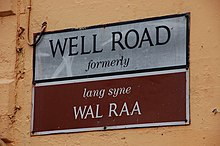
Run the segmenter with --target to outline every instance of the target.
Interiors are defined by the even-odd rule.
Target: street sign
[[[187,16],[182,15],[175,17],[166,17],[141,20],[90,27],[83,29],[73,29],[50,32],[45,33],[41,41],[35,48],[35,53],[34,82],[38,83],[39,82],[63,80],[87,78],[101,76],[106,76],[118,74],[126,74],[134,72],[144,72],[149,70],[167,67],[180,66],[186,65],[187,51]]]
[[[145,19],[90,27],[82,29],[70,29],[45,33],[40,43],[35,47],[34,72],[33,112],[32,117],[32,134],[38,135],[45,134],[74,132],[115,129],[156,126],[179,125],[184,125],[189,124],[189,90],[188,65],[189,23],[189,14],[176,15]]]

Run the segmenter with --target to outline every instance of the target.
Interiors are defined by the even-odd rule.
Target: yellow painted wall
[[[26,41],[27,27],[27,10],[28,0],[0,0],[0,14],[2,6],[7,1],[13,4],[13,13],[0,18],[0,138],[6,141],[12,141],[7,145],[24,146],[123,146],[220,146],[220,113],[215,114],[211,113],[214,108],[220,109],[220,0],[120,0],[57,0],[32,0],[32,5],[30,29],[31,33],[39,32],[43,20],[48,22],[47,31],[88,26],[102,24],[152,17],[189,12],[191,13],[190,40],[190,112],[191,124],[188,126],[180,126],[132,129],[123,130],[101,131],[40,136],[30,136],[31,103],[32,91],[32,74],[33,48],[27,45]],[[25,30],[19,37],[20,27],[25,28]]]

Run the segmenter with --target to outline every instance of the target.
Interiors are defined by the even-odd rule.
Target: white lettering
[[[84,88],[83,95],[84,98],[89,98],[94,97],[103,98],[105,94],[105,89],[103,89],[97,90],[99,89],[95,90],[88,90],[88,92],[86,88]]]
[[[86,119],[90,116],[93,120],[93,118],[98,118],[96,119],[101,118],[104,116],[100,114],[99,111],[99,104],[97,104],[96,107],[94,107],[92,108],[92,105],[89,105],[87,109],[87,105],[83,106],[84,107],[80,106],[79,105],[78,110],[76,106],[73,107],[74,113],[74,119],[78,119],[78,118],[82,119]],[[93,112],[94,110],[95,112],[95,113]],[[93,109],[95,108],[96,108],[97,109]]]
[[[96,107],[96,114],[95,118],[102,118],[103,116],[104,115],[99,115],[99,104],[97,104]]]
[[[129,94],[131,93],[131,87],[121,87],[117,88],[110,88],[108,91],[108,95],[113,97],[117,97],[118,95]]]
[[[92,118],[94,118],[93,109],[92,111],[92,106],[90,105],[84,118],[84,119],[88,119],[87,118],[90,114]]]
[[[140,107],[139,106],[138,101],[135,102],[132,112],[131,111],[131,115],[133,115],[135,111],[136,113],[137,111],[138,115],[141,115]]]
[[[127,104],[125,101],[123,105],[120,113],[119,116],[122,116],[123,112],[124,114],[125,112],[128,117],[129,115]]]
[[[114,103],[110,103],[109,113],[109,117],[112,117],[112,113],[114,113],[115,116],[118,116],[117,112],[115,111],[117,107],[118,106]],[[113,107],[114,107],[114,108],[113,109]]]
[[[83,107],[79,106],[78,111],[76,106],[73,107],[74,111],[74,115],[76,120],[77,119],[79,114],[82,120],[83,119],[87,106],[85,105],[83,109],[83,110],[82,112],[82,108]]]

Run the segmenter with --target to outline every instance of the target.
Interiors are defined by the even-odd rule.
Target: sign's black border
[[[182,68],[188,69],[189,67],[189,50],[190,30],[190,13],[184,13],[182,14],[178,14],[162,16],[135,20],[120,22],[113,23],[109,24],[105,24],[90,26],[83,28],[71,28],[67,29],[59,30],[44,32],[43,35],[47,34],[60,33],[72,31],[78,31],[82,30],[98,28],[105,27],[109,27],[119,25],[123,25],[133,23],[137,23],[147,21],[151,21],[165,19],[180,17],[185,16],[186,18],[186,61],[186,65],[174,66],[164,67],[160,68],[156,68],[140,70],[127,71],[119,72],[107,73],[91,75],[78,76],[59,78],[53,79],[35,80],[35,69],[36,49],[36,45],[32,47],[34,48],[33,53],[33,84],[48,82],[60,81],[71,80],[87,78],[92,78],[106,76],[110,76],[127,74],[140,73],[145,72],[160,71],[165,70],[180,69],[184,69]],[[35,42],[37,37],[40,33],[34,33],[34,42]],[[43,36],[42,35],[42,40],[43,38]]]

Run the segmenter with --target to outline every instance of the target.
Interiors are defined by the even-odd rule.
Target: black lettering
[[[93,35],[93,53],[99,53],[103,51],[103,49],[99,50],[96,50],[96,38],[97,34]]]
[[[132,29],[128,31],[125,36],[125,44],[127,48],[131,49],[135,48],[138,44],[139,40],[139,35],[137,31],[133,29]],[[136,37],[136,41],[133,46],[129,45],[128,41],[129,43],[128,36],[131,32],[135,32],[134,33]],[[135,39],[131,39],[129,40],[133,40]]]
[[[122,37],[122,33],[120,32],[112,32],[112,36],[113,34],[112,39],[112,51],[115,51],[115,44],[118,43],[120,47],[124,50],[126,48],[121,44],[120,40],[121,42]],[[116,34],[118,34],[119,38],[116,42]]]
[[[140,44],[138,48],[141,48],[142,47],[142,43],[145,41],[148,41],[150,45],[151,46],[155,46],[153,44],[150,36],[147,28],[145,28],[144,32],[141,39]],[[145,38],[145,34],[146,36],[148,38]]]
[[[69,56],[77,55],[78,54],[78,50],[77,52],[73,52],[73,48],[76,47],[77,47],[78,44],[73,44],[73,39],[77,40],[78,38],[78,36],[74,37],[70,37],[69,40]]]
[[[160,26],[156,27],[156,45],[163,45],[167,43],[170,39],[171,33],[170,34],[170,29],[166,26]],[[167,38],[164,42],[160,42],[159,35],[160,37],[159,33],[160,35],[159,31],[160,33],[160,29],[165,29],[167,32]]]
[[[84,40],[85,36],[81,36],[82,42],[81,46],[82,45],[81,51],[81,55],[84,54],[90,54],[91,50],[87,52],[84,50],[84,45],[85,47],[84,42]]]
[[[68,38],[65,38],[64,40],[64,44],[62,48],[59,38],[57,41],[55,49],[54,48],[53,44],[53,40],[49,40],[52,53],[53,57],[55,57],[58,46],[60,51],[60,52],[62,56],[64,55],[66,44]]]

